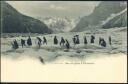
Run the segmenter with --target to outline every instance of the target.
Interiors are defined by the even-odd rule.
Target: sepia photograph
[[[1,35],[1,82],[23,82],[46,83],[127,83],[127,1],[0,1],[1,3],[1,31],[0,29]]]

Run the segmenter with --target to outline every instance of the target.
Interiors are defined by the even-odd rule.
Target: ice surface
[[[86,58],[93,56],[94,57],[93,55],[101,53],[104,54],[116,54],[121,53],[126,54],[127,52],[127,31],[124,31],[128,29],[125,26],[124,28],[120,28],[104,29],[96,30],[92,32],[95,32],[95,42],[94,44],[90,44],[90,35],[94,34],[91,32],[93,31],[75,32],[61,33],[57,34],[43,35],[39,35],[37,36],[43,39],[43,36],[45,36],[48,42],[48,45],[42,45],[40,49],[38,48],[36,40],[36,36],[31,37],[32,39],[33,46],[29,47],[28,46],[23,48],[21,48],[20,41],[21,37],[22,38],[26,40],[27,40],[28,37],[24,37],[18,36],[20,37],[5,38],[1,38],[1,56],[3,56],[11,58],[23,58],[24,56],[37,58],[42,57],[46,63],[47,61],[48,63],[61,58],[64,59],[62,58],[80,59],[80,60]],[[60,38],[63,37],[68,40],[71,46],[71,48],[68,52],[65,47],[61,47],[58,43],[58,45],[53,45],[53,39],[55,35],[56,35],[60,43]],[[16,50],[13,50],[11,47],[11,43],[15,38],[18,42],[20,46],[20,48]],[[75,35],[78,34],[80,38],[80,44],[75,46],[74,45],[72,39],[74,35]],[[103,37],[107,43],[107,47],[106,48],[102,47],[98,44],[99,42],[99,37]],[[83,36],[86,35],[88,43],[87,45],[84,45],[83,40]],[[108,42],[108,37],[111,36],[112,38],[112,45],[109,45]]]

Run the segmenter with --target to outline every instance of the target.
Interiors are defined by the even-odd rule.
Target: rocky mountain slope
[[[127,9],[124,10],[117,14],[113,15],[106,20],[108,21],[104,21],[106,22],[102,25],[102,28],[108,28],[121,27],[126,27],[127,25]]]
[[[2,16],[1,20],[2,22],[2,33],[31,33],[29,32],[34,33],[43,33],[41,34],[46,33],[52,33],[53,31],[46,26],[48,25],[46,25],[42,22],[41,21],[28,16],[24,15],[20,13],[10,5],[6,2],[2,2],[2,14],[1,12]]]
[[[111,16],[111,14],[116,14],[120,12],[126,8],[127,7],[126,2],[120,1],[102,1],[97,7],[96,6],[94,10],[90,15],[86,16],[85,16],[82,18],[81,19],[74,29],[71,31],[75,32],[78,31],[82,31],[87,30],[91,28],[95,28],[103,23],[101,22],[107,19],[107,18]]]

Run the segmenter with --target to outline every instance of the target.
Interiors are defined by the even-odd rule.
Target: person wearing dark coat
[[[32,46],[32,42],[30,36],[29,37],[27,40],[27,42],[28,46]]]
[[[87,40],[86,36],[84,36],[84,44],[87,44],[88,43]]]
[[[47,41],[45,37],[43,37],[43,44],[46,44],[47,46]]]
[[[57,37],[55,35],[54,40],[54,44],[57,45],[58,43]]]
[[[72,38],[73,40],[74,45],[76,45],[76,37],[75,36]]]
[[[95,43],[94,42],[95,37],[92,35],[91,36],[91,43]]]
[[[60,47],[62,43],[63,47],[65,43],[65,41],[63,37],[62,38],[61,36]]]
[[[23,46],[27,46],[25,44],[25,40],[23,39],[21,39],[21,44],[23,49]]]
[[[109,36],[109,43],[111,46],[111,36]]]
[[[76,35],[76,44],[80,44],[79,35]]]
[[[99,45],[101,45],[102,39],[103,38],[99,37]]]
[[[70,47],[70,45],[67,39],[66,40],[66,48],[69,49]]]
[[[16,40],[14,40],[12,44],[13,49],[18,49],[19,47],[19,46]]]
[[[40,39],[42,38],[37,37],[38,43],[39,48],[40,48],[42,40]]]
[[[104,39],[102,39],[101,46],[106,47],[106,43]]]

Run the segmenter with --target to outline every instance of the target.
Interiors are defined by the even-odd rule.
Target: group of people
[[[40,37],[37,37],[38,43],[37,43],[40,49],[42,42],[44,43],[42,44],[46,44],[47,46],[47,41],[45,37],[43,37],[43,41],[42,40]]]
[[[18,49],[19,47],[19,45],[17,41],[16,42],[16,38],[11,44],[12,44],[12,48],[14,49]],[[30,35],[27,40],[27,44],[28,46],[32,46],[32,41]],[[26,43],[24,39],[21,39],[21,43],[22,49],[25,45],[26,47]]]
[[[79,44],[80,44],[79,35],[75,35],[73,38],[74,45]],[[99,45],[104,46],[102,47],[106,47],[106,45],[107,45],[105,40],[104,39],[104,38],[99,37]],[[93,35],[91,35],[90,43],[93,43],[91,44],[95,43],[95,36]],[[89,43],[88,42],[86,36],[84,36],[84,43],[85,45]],[[111,36],[109,36],[109,43],[111,46]]]
[[[65,39],[62,37],[61,36],[60,46],[66,46],[67,50],[68,49],[70,48],[70,45],[67,39]],[[58,40],[56,36],[54,38],[54,45],[57,45],[58,44]]]
[[[60,47],[61,46],[65,46],[68,50],[70,48],[70,44],[68,40],[63,38],[62,36],[61,39],[60,43],[58,41],[57,36],[54,36],[54,40],[52,41],[54,41],[54,45],[56,45],[60,44]],[[44,36],[43,39],[43,41],[40,37],[36,37],[37,44],[39,47],[40,48],[43,42],[43,46],[45,43],[47,46],[47,40]],[[79,35],[75,35],[72,39],[74,44],[75,45],[80,44]],[[104,38],[99,37],[99,45],[100,45],[104,47],[106,47],[106,45],[107,45],[105,40],[104,39]],[[14,49],[18,49],[19,47],[19,46],[16,40],[15,39],[12,43],[13,50]],[[32,46],[32,41],[30,35],[27,40],[27,44],[28,46]],[[95,43],[95,36],[93,35],[91,35],[90,43],[93,43],[91,44]],[[26,47],[26,43],[24,39],[21,39],[21,41],[22,49],[25,45]],[[88,43],[86,36],[84,36],[84,44],[87,45]],[[109,43],[111,46],[111,36],[109,36]]]
[[[16,38],[12,43],[13,50],[14,49],[18,49],[19,48],[18,41],[17,43]],[[32,41],[30,35],[27,40],[27,43],[28,46],[32,46]],[[37,43],[39,47],[39,49],[42,43],[42,39],[38,37],[37,36],[38,43]],[[22,39],[21,38],[21,43],[22,49],[25,45],[26,47],[26,41],[25,43],[26,40]],[[43,37],[43,44],[46,44],[47,46],[47,41],[45,37]]]

